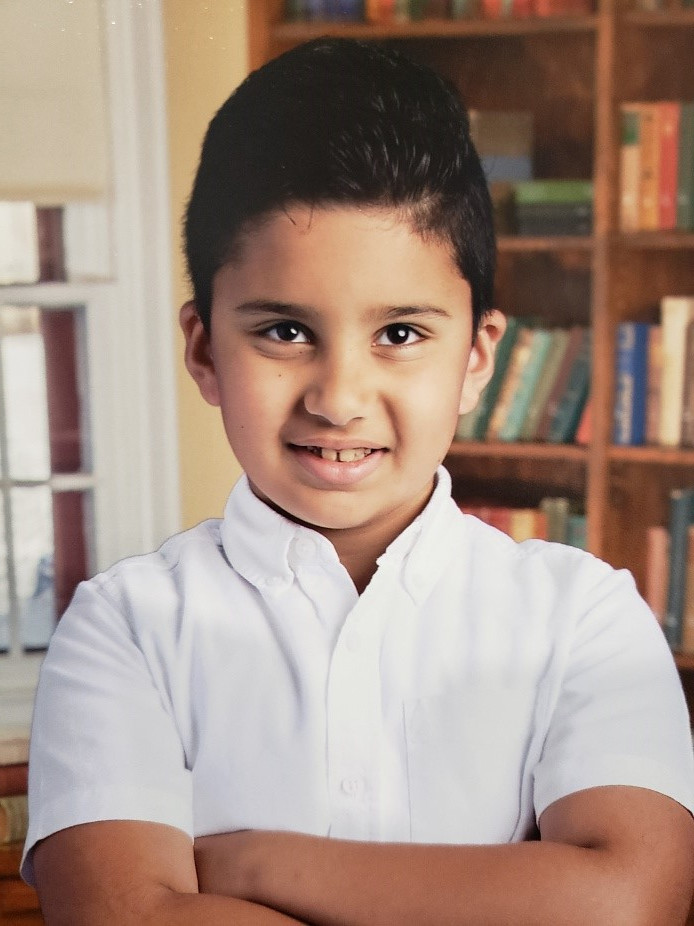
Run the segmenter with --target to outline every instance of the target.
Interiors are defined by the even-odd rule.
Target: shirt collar
[[[232,567],[244,578],[265,594],[279,594],[293,582],[297,551],[308,549],[327,564],[340,562],[331,542],[314,530],[291,521],[258,498],[251,490],[248,479],[244,473],[233,488],[226,505],[220,531],[223,549]],[[451,519],[457,507],[451,498],[451,479],[444,467],[438,467],[434,491],[424,510],[389,546],[378,560],[378,566],[390,572],[401,570],[402,580],[408,592],[417,600],[426,593],[438,576],[447,558],[444,554],[450,546],[447,536],[451,528]]]

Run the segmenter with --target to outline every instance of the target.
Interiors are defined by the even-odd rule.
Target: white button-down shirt
[[[450,477],[442,468],[428,508],[380,556],[377,573],[360,597],[328,539],[286,519],[256,498],[243,477],[230,496],[223,521],[208,521],[169,540],[157,553],[124,561],[79,588],[51,643],[39,684],[30,757],[30,825],[23,874],[32,879],[31,848],[39,839],[70,825],[104,819],[137,819],[166,823],[197,835],[247,828],[286,829],[353,839],[491,844],[522,840],[548,804],[579,789],[608,784],[636,785],[661,791],[693,809],[694,768],[686,707],[672,658],[653,616],[637,594],[631,577],[573,548],[533,540],[520,544],[458,510],[450,495]]]

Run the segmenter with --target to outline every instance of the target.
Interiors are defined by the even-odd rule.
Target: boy
[[[232,491],[224,516],[171,539],[158,553],[128,560],[80,587],[50,646],[38,693],[31,754],[31,826],[22,873],[36,881],[49,924],[186,923],[451,924],[672,924],[684,922],[692,890],[694,830],[690,814],[694,776],[686,710],[668,648],[629,576],[579,551],[534,540],[521,545],[457,510],[442,463],[460,413],[472,409],[489,377],[505,321],[492,307],[494,250],[489,198],[461,104],[440,78],[394,54],[352,42],[318,41],[294,50],[252,75],[221,109],[209,128],[187,216],[185,239],[195,300],[181,309],[188,367],[206,401],[219,406],[228,438],[246,474]]]

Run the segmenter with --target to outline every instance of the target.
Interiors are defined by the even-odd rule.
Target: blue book
[[[688,535],[688,527],[694,523],[694,488],[674,489],[670,494],[670,511],[669,522],[670,544],[670,562],[666,611],[664,619],[664,632],[670,647],[675,650],[681,647],[685,599]]]
[[[616,345],[615,374],[615,389],[613,443],[617,445],[644,445],[646,438],[646,417],[648,374],[648,344],[650,324],[642,322],[624,322],[618,326]]]

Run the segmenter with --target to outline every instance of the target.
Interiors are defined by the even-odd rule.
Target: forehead
[[[317,208],[295,205],[280,212],[273,212],[255,221],[245,232],[232,258],[217,273],[214,283],[214,300],[227,297],[277,299],[320,305],[332,302],[401,304],[442,303],[449,308],[458,307],[466,316],[471,310],[470,289],[454,260],[452,248],[440,239],[415,231],[402,210],[334,206]]]

